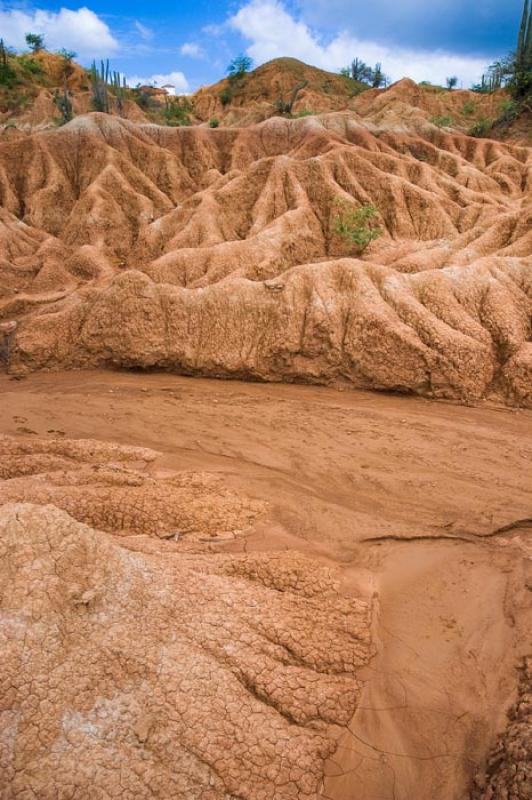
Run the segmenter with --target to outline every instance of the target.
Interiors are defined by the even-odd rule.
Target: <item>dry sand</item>
[[[179,694],[184,672],[196,669],[186,705],[186,726],[170,721],[172,702],[166,695],[158,699],[148,676],[130,701],[119,668],[109,667],[112,690],[105,690],[96,665],[90,674],[94,686],[82,702],[72,695],[43,712],[29,714],[37,726],[63,715],[80,703],[79,718],[62,744],[64,754],[28,746],[21,721],[18,777],[4,786],[2,798],[14,797],[14,785],[39,798],[62,797],[54,774],[79,787],[73,797],[154,797],[331,798],[345,800],[465,800],[506,722],[506,712],[516,698],[519,664],[530,647],[529,537],[532,514],[532,412],[485,405],[467,407],[399,396],[318,388],[212,381],[159,374],[95,372],[39,373],[20,380],[0,377],[1,433],[5,434],[3,463],[13,470],[0,486],[4,500],[39,504],[24,512],[26,549],[43,547],[30,522],[44,501],[66,508],[72,516],[40,520],[60,539],[67,519],[71,538],[95,549],[123,581],[123,553],[144,559],[165,610],[167,589],[175,599],[175,616],[144,624],[153,612],[145,586],[130,610],[138,624],[121,615],[114,629],[132,660],[137,637],[148,661],[183,614],[192,626],[165,681]],[[526,776],[530,729],[522,694],[520,728],[513,727],[491,762],[493,795],[479,776],[475,797],[528,798]],[[108,516],[111,500],[126,482],[142,495],[138,508],[157,506],[162,528],[144,530],[134,515]],[[184,491],[203,493],[179,539],[166,539],[165,530],[184,514],[179,499]],[[204,638],[206,591],[212,619],[228,619],[231,641]],[[261,624],[246,648],[247,605],[259,605]],[[86,627],[97,619],[91,596],[80,594]],[[231,520],[222,536],[208,530],[211,513]],[[222,732],[234,760],[229,764],[208,731]],[[200,699],[213,680],[223,687],[223,698],[213,695],[206,707]],[[116,614],[116,600],[101,575],[106,612]],[[5,596],[24,605],[10,583],[16,572],[3,577]],[[157,758],[167,758],[171,740],[175,766],[161,771]],[[95,628],[84,627],[89,649],[100,645]],[[190,595],[181,576],[175,589],[168,589],[188,562]],[[277,754],[266,746],[271,733],[284,744]],[[62,599],[59,614],[72,623],[69,601]],[[106,447],[70,444],[71,439],[96,440]],[[206,574],[196,606],[197,571]],[[151,788],[129,781],[133,773],[144,776]],[[113,717],[110,705],[121,697],[121,716]],[[255,713],[255,742],[245,721]],[[234,597],[234,604],[220,611],[223,597]],[[123,765],[122,787],[116,781],[117,763]],[[45,603],[41,621],[50,620],[51,610]],[[239,645],[230,660],[225,646]],[[156,709],[146,721],[145,703]],[[356,625],[344,638],[343,625]]]

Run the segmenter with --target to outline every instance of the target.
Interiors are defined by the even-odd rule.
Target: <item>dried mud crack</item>
[[[532,456],[528,411],[456,407],[412,399],[337,392],[333,390],[200,381],[169,376],[92,372],[30,376],[21,381],[0,380],[3,414],[0,439],[0,779],[2,800],[23,797],[204,798],[342,800],[458,800],[514,797],[527,800],[530,725],[526,681],[519,685],[519,665],[530,646],[529,488],[526,468]],[[468,501],[456,498],[473,477]],[[98,418],[98,440],[86,435]],[[457,533],[441,538],[449,519]]]
[[[261,90],[275,66],[255,73],[252,104],[227,107],[221,126],[162,127],[109,114],[82,114],[57,130],[15,131],[0,140],[0,799],[9,800],[530,800],[530,665],[532,617],[530,555],[532,437],[532,259],[531,150],[525,141],[506,143],[438,129],[428,118],[466,101],[468,92],[433,93],[407,81],[352,97],[321,94],[323,112],[299,119],[273,117]],[[341,203],[375,206],[383,235],[358,255],[338,237],[334,218]],[[218,89],[197,92],[196,110],[209,120]],[[35,116],[52,99],[42,96],[30,111]],[[490,95],[479,99],[483,109],[498,100]],[[311,80],[308,98],[319,99]]]

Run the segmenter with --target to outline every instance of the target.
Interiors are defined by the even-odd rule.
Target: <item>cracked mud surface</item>
[[[529,672],[519,670],[530,647],[530,543],[532,440],[531,412],[486,406],[463,407],[417,399],[303,387],[253,385],[144,374],[74,372],[33,375],[18,381],[0,376],[0,794],[1,800],[170,797],[215,800],[467,800],[529,800]]]

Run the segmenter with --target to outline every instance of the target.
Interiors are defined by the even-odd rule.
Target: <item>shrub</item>
[[[228,85],[219,93],[219,97],[222,104],[224,106],[231,102],[234,95],[234,91],[232,87]]]
[[[218,119],[219,118],[213,117],[209,120],[209,127],[212,128],[218,128],[220,123]]]
[[[520,106],[518,102],[514,100],[509,98],[501,103],[499,107],[499,111],[500,117],[502,122],[511,122],[516,119],[519,115],[520,111]]]
[[[446,78],[446,85],[449,90],[453,90],[458,84],[458,80],[457,76],[451,76]]]
[[[433,116],[429,118],[429,122],[430,122],[440,128],[448,127],[452,126],[453,122],[453,117],[446,115],[448,116]]]
[[[164,117],[167,125],[175,127],[182,126],[190,125],[190,119],[189,115],[192,110],[192,102],[186,97],[176,97],[172,98],[166,98],[165,102]]]
[[[355,208],[345,201],[339,199],[335,201],[336,213],[334,221],[334,232],[360,253],[364,251],[370,243],[378,238],[383,234],[383,230],[378,223],[378,217],[379,213],[376,207],[370,204],[365,204]]]
[[[476,108],[476,104],[469,100],[464,103],[462,107],[462,115],[468,117],[472,115],[475,112]]]
[[[44,74],[44,70],[40,62],[35,60],[31,56],[25,55],[21,55],[18,60],[19,64],[24,71],[34,76],[42,77]]]
[[[468,135],[474,137],[481,138],[486,136],[491,131],[493,124],[493,120],[486,118],[480,118],[468,131]]]

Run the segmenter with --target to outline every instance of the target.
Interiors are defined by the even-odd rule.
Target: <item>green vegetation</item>
[[[16,74],[10,64],[9,58],[10,54],[2,39],[0,39],[0,86],[10,86],[16,78]]]
[[[500,115],[497,121],[498,123],[511,122],[519,116],[520,110],[520,106],[519,102],[511,98],[508,98],[501,103],[498,110]]]
[[[529,104],[532,93],[532,7],[529,0],[524,0],[522,16],[518,34],[516,50],[501,60],[496,61],[488,67],[487,74],[483,75],[480,83],[473,86],[473,90],[482,93],[490,93],[505,86],[516,101]]]
[[[481,138],[487,136],[493,127],[494,121],[490,119],[486,118],[480,118],[468,131],[468,135],[474,137]]]
[[[369,66],[359,58],[355,58],[350,65],[341,69],[339,73],[343,76],[368,85],[374,88],[386,87],[390,82],[388,77],[383,73],[381,63],[377,63],[374,68]]]
[[[218,128],[220,124],[220,123],[218,119],[219,118],[213,117],[209,120],[209,127],[212,128]]]
[[[446,84],[447,88],[451,91],[458,85],[458,77],[456,76],[451,76],[446,78]]]
[[[104,64],[102,59],[99,73],[94,60],[90,72],[92,96],[92,106],[94,111],[109,113],[109,101],[107,89],[109,82],[109,60]]]
[[[468,117],[472,116],[475,112],[476,108],[475,102],[468,100],[463,104],[461,112],[463,116]]]
[[[237,79],[241,78],[253,68],[253,59],[248,56],[243,55],[239,55],[232,60],[229,65],[227,71],[230,80],[233,79]]]
[[[228,84],[223,88],[219,94],[220,100],[223,106],[229,104],[238,91],[244,87],[245,83],[245,78],[247,74],[253,67],[253,61],[249,56],[239,55],[231,61],[227,69],[228,79]]]
[[[429,122],[430,122],[440,128],[452,127],[454,121],[452,116],[447,115],[443,116],[436,116],[429,117]]]
[[[227,85],[219,94],[220,100],[223,106],[227,105],[233,98],[235,92],[231,85]]]
[[[190,114],[193,109],[192,103],[188,97],[174,97],[165,99],[165,106],[163,114],[165,121],[168,126],[177,127],[190,125]]]
[[[43,35],[31,33],[27,33],[25,36],[25,40],[29,48],[33,53],[37,53],[45,48],[44,37]]]
[[[383,230],[378,223],[379,212],[375,206],[370,204],[364,204],[355,208],[344,200],[337,199],[334,204],[336,208],[336,215],[334,219],[334,232],[360,253],[364,252],[370,243],[378,238],[383,234]]]
[[[65,124],[73,118],[73,107],[71,97],[65,84],[64,90],[61,92],[58,90],[55,91],[53,96],[54,102],[61,115],[55,123],[59,126]]]
[[[30,75],[41,79],[44,75],[44,70],[42,64],[31,56],[27,54],[23,54],[18,57],[18,63],[22,70]]]
[[[92,97],[92,104],[93,110],[104,113],[110,113],[113,98],[119,113],[122,116],[124,108],[124,102],[128,90],[125,77],[118,72],[110,70],[109,60],[103,61],[102,59],[100,66],[99,72],[94,61],[90,70],[90,74]],[[68,59],[65,58],[65,69],[68,69]]]

